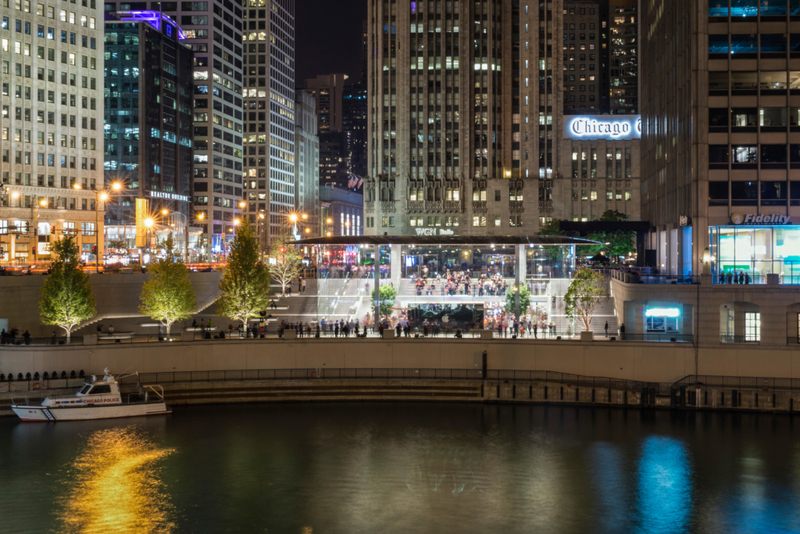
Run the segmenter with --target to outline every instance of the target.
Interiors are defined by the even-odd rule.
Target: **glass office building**
[[[717,283],[742,283],[742,275],[746,283],[759,284],[766,283],[767,274],[777,274],[781,284],[800,284],[800,226],[793,225],[777,226],[756,226],[732,225],[710,227],[710,249],[714,262],[714,272]]]

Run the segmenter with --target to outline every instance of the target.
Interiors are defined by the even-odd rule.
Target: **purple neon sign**
[[[185,33],[172,18],[158,11],[148,11],[131,11],[117,12],[121,16],[120,21],[125,22],[146,22],[155,29],[161,31],[162,27],[162,21],[173,27],[177,30],[179,40],[187,39]],[[169,31],[167,35],[172,35]]]

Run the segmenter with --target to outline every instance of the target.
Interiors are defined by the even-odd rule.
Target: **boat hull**
[[[47,422],[104,419],[170,414],[172,410],[164,403],[143,403],[139,404],[132,404],[101,406],[73,407],[18,406],[12,404],[11,409],[22,421],[32,421]]]

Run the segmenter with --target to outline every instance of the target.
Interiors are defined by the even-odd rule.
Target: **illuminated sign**
[[[449,229],[439,229],[437,234],[437,228],[415,228],[417,236],[434,236],[438,235],[443,236],[449,236],[454,235],[454,231]]]
[[[663,317],[676,318],[680,316],[680,310],[677,308],[653,308],[646,310],[645,315],[648,317]]]
[[[567,118],[566,125],[566,134],[568,139],[586,139],[617,140],[640,139],[642,131],[641,116],[635,116],[621,116],[575,117]]]
[[[185,33],[172,18],[158,11],[119,11],[117,14],[122,22],[146,22],[155,29],[160,31],[162,28],[162,22],[166,23],[166,32],[168,36],[172,36],[172,28],[177,29],[178,39],[186,39]]]
[[[731,216],[731,222],[735,225],[791,225],[792,223],[790,216],[776,214],[763,215],[749,214],[744,215],[739,213],[733,213]]]
[[[171,193],[167,192],[155,191],[148,191],[149,196],[153,198],[159,198],[178,201],[187,202],[190,200],[188,196]]]

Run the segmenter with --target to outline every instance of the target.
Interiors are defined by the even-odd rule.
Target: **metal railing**
[[[186,383],[309,380],[323,379],[328,380],[439,380],[525,382],[540,381],[571,387],[639,391],[652,388],[659,394],[669,390],[670,384],[664,384],[603,377],[593,377],[549,371],[511,370],[487,370],[485,378],[481,369],[373,368],[346,369],[328,368],[298,369],[234,370],[202,371],[180,371],[149,373],[140,373],[138,379],[143,386]],[[0,382],[0,393],[15,392],[32,392],[62,389],[78,389],[86,380],[79,378],[24,380],[9,382]],[[134,374],[119,378],[120,386],[135,385],[137,380]],[[796,384],[800,387],[800,378]]]
[[[756,344],[760,344],[760,339],[756,339],[748,338],[748,336],[720,334],[720,343],[737,343]]]
[[[700,387],[743,389],[757,390],[790,390],[800,389],[800,378],[775,378],[753,377],[742,377],[707,375],[689,375],[671,385],[672,389],[678,389],[682,387],[694,387],[699,385]]]
[[[700,277],[692,275],[665,275],[649,274],[617,270],[611,270],[611,277],[624,283],[635,284],[700,284]]]
[[[619,334],[618,339],[626,341],[641,341],[664,342],[688,342],[690,343],[694,341],[694,336],[690,334],[658,333],[627,333],[623,334]]]
[[[485,378],[480,369],[446,369],[404,368],[398,369],[376,368],[350,369],[318,368],[300,369],[244,370],[143,373],[138,376],[141,384],[171,384],[193,382],[296,380],[354,380],[363,379],[372,380],[391,379],[414,380],[454,380],[477,381],[485,380],[502,381],[544,381],[569,386],[639,391],[646,387],[660,386],[660,384],[603,377],[592,377],[548,371],[507,370],[487,370]]]

